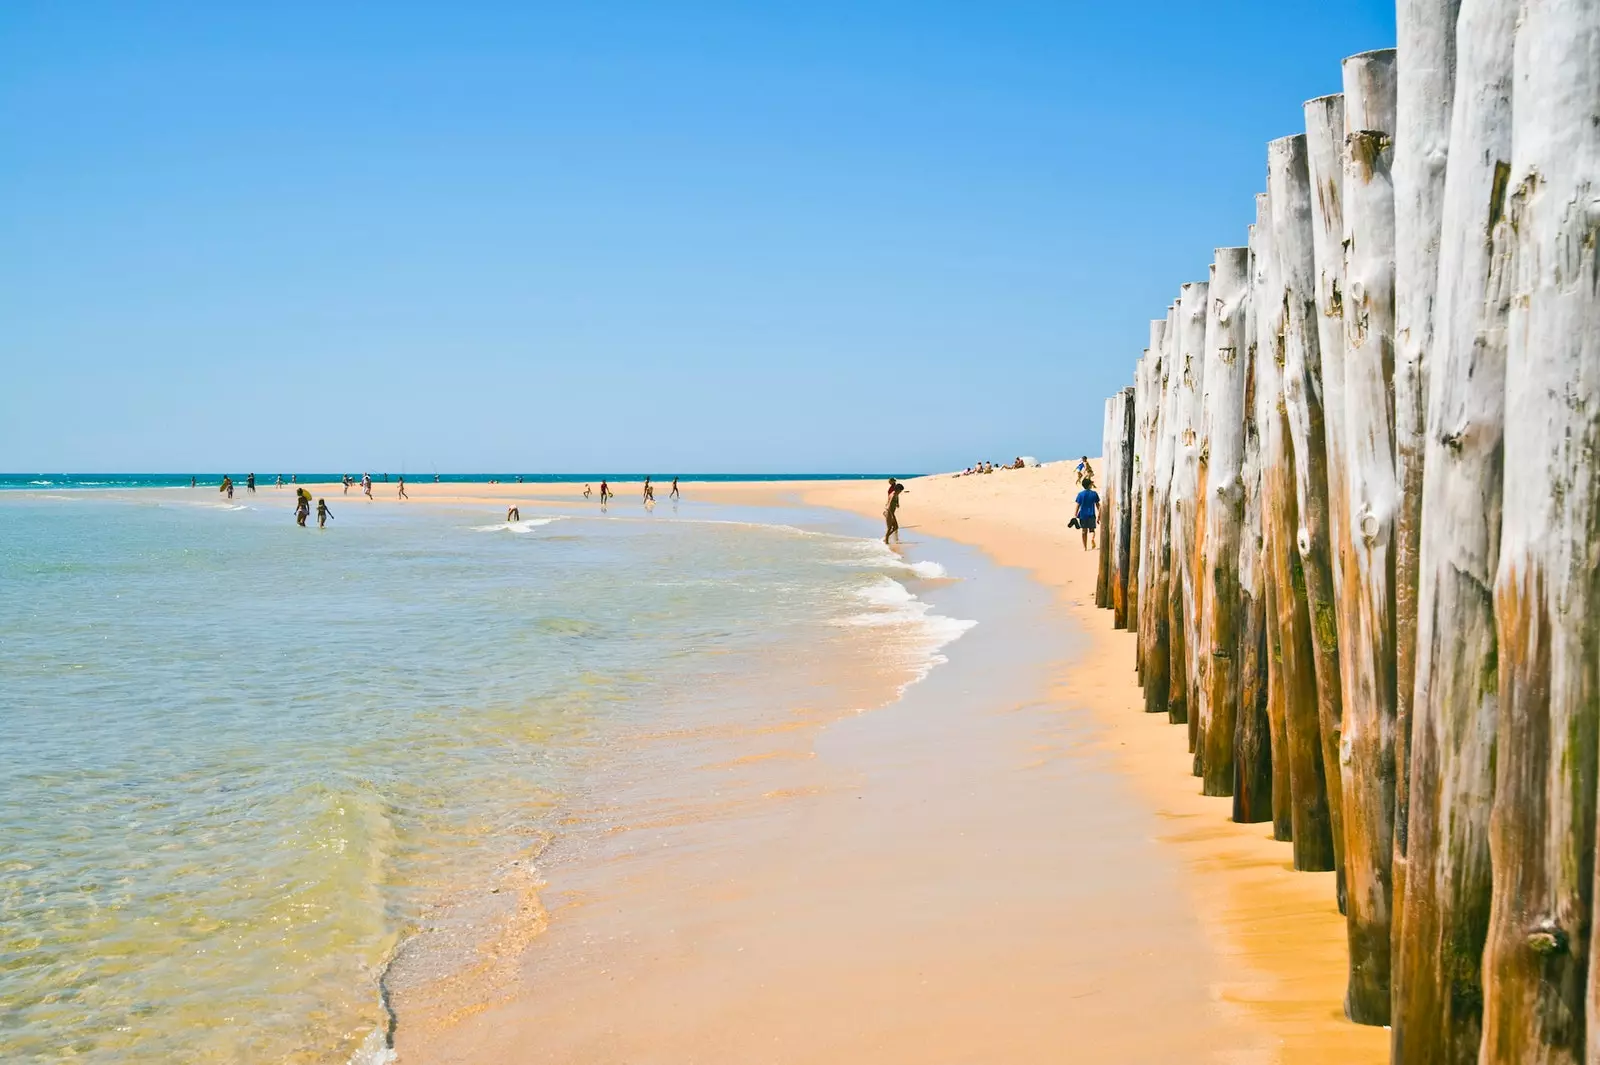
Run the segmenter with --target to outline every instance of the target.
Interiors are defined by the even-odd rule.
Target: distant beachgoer
[[[524,483],[523,475],[516,475],[516,483],[520,484]]]
[[[276,475],[275,487],[280,488],[283,486],[283,480],[281,475]]]
[[[253,472],[247,475],[247,479],[246,486],[248,491],[252,493],[256,493],[256,480]]]
[[[222,485],[222,489],[225,493],[228,500],[232,500],[234,495],[234,483],[231,479],[231,477],[225,477]]]
[[[889,542],[891,535],[899,542],[899,525],[897,515],[898,507],[902,493],[906,490],[904,485],[898,482],[895,478],[891,477],[889,481],[886,506],[884,513],[886,523],[885,544]]]
[[[389,483],[389,476],[386,472],[383,475],[383,483]]]
[[[398,499],[407,499],[409,498],[406,492],[404,479],[403,475],[398,478]]]
[[[327,520],[333,516],[324,499],[320,498],[317,501],[317,517],[319,529],[324,528]]]
[[[291,484],[297,484],[297,474],[291,474]]]
[[[372,479],[369,473],[364,473],[361,483],[363,492],[368,500],[372,501]]]
[[[1076,518],[1080,529],[1083,548],[1087,551],[1095,546],[1093,542],[1096,534],[1098,508],[1100,503],[1100,496],[1094,490],[1092,477],[1085,476],[1082,481],[1082,489],[1076,497]]]
[[[678,483],[678,478],[675,476],[672,480],[669,496],[675,501],[679,500],[681,496]]]
[[[647,474],[644,479],[643,486],[642,498],[645,503],[650,503],[654,500],[652,487],[650,478]]]
[[[521,522],[519,507],[513,505],[508,509],[506,519],[507,523]]]
[[[1092,471],[1088,456],[1084,455],[1075,468],[1075,479],[1081,484],[1088,478],[1092,477]]]
[[[191,488],[197,487],[197,478],[193,476],[191,478]]]
[[[440,480],[440,476],[436,473],[434,476],[434,482],[439,484]]]
[[[613,493],[611,492],[608,482],[603,480],[600,487],[600,502],[603,509],[604,509]]]
[[[586,483],[584,490],[583,495],[585,499],[591,498],[592,494],[592,489],[590,485]]]
[[[307,496],[297,490],[295,508],[295,517],[297,525],[304,527],[310,512],[310,502]]]

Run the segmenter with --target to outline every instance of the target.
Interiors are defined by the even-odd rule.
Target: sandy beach
[[[1133,670],[1133,640],[1092,604],[1095,560],[1070,529],[1071,463],[982,476],[913,478],[901,512],[905,539],[976,548],[1035,619],[1016,614],[1002,644],[983,643],[984,625],[951,649],[949,662],[898,702],[859,716],[809,715],[738,740],[728,764],[746,794],[764,797],[731,815],[695,813],[627,827],[628,844],[541,872],[523,937],[498,949],[482,980],[396,995],[401,1062],[562,1062],[1383,1061],[1388,1033],[1343,1020],[1344,923],[1334,906],[1331,874],[1296,874],[1268,826],[1231,824],[1227,800],[1200,797],[1181,730],[1143,713]],[[683,483],[686,500],[761,506],[825,507],[877,518],[883,492],[877,481]],[[540,511],[581,501],[582,485],[407,485],[413,501]],[[618,483],[619,507],[638,509],[639,485]],[[392,505],[395,485],[377,484],[378,505]]]

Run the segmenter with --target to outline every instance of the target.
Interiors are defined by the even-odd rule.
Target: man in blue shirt
[[[1096,532],[1098,508],[1100,504],[1100,496],[1094,491],[1092,478],[1085,477],[1082,483],[1082,489],[1076,497],[1076,517],[1081,533],[1083,546],[1086,551],[1095,547],[1094,540]]]

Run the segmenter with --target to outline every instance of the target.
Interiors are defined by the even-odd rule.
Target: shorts
[[[1088,518],[1083,518],[1079,519],[1080,528],[1085,532],[1092,533],[1096,530],[1096,518],[1092,517]]]

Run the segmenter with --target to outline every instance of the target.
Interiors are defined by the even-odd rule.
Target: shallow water
[[[514,527],[446,507],[403,508],[336,499],[328,531],[295,529],[285,493],[240,494],[230,509],[205,490],[148,489],[134,492],[6,493],[0,504],[0,885],[0,1060],[337,1062],[382,1045],[387,1020],[378,989],[389,958],[441,901],[560,834],[564,809],[591,803],[609,764],[641,736],[759,716],[762,702],[806,684],[818,702],[840,704],[920,677],[965,624],[937,615],[914,593],[941,572],[932,563],[909,564],[829,516],[808,515],[804,532],[758,511],[686,506],[681,515],[535,513]]]

